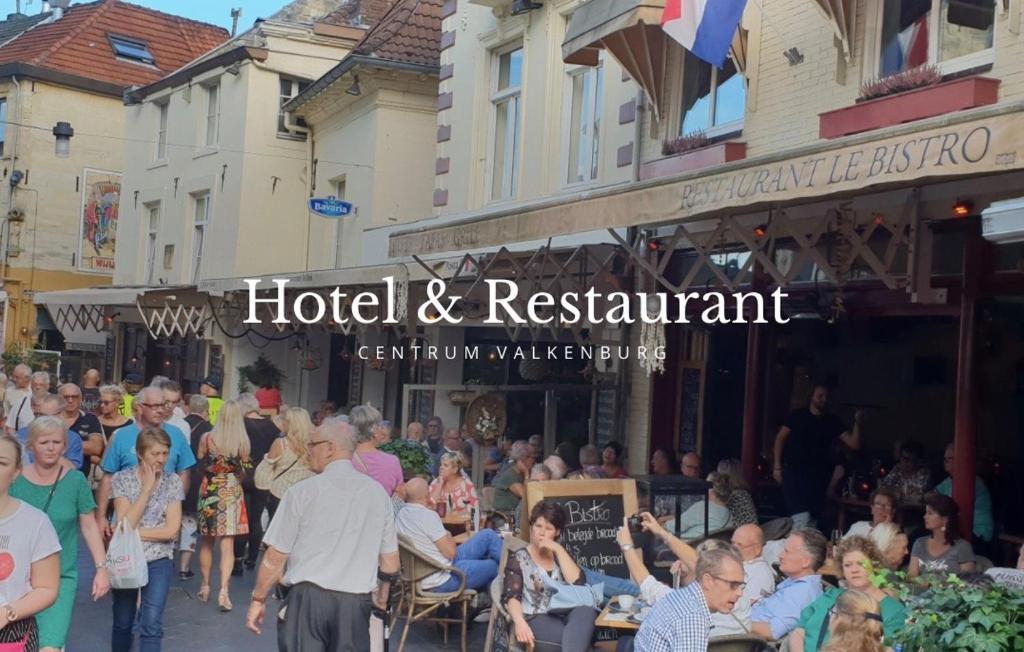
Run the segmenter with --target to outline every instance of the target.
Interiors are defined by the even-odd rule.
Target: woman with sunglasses
[[[121,413],[124,395],[124,391],[119,385],[104,385],[99,389],[98,418],[106,444],[109,444],[114,432],[118,429],[133,423],[132,419]]]
[[[873,542],[866,537],[854,536],[843,540],[836,546],[835,557],[842,566],[845,589],[832,588],[803,610],[800,619],[789,640],[789,649],[795,652],[817,652],[824,649],[831,636],[831,623],[833,610],[846,592],[858,592],[867,596],[879,606],[879,627],[889,638],[904,625],[906,616],[905,609],[900,602],[875,586],[871,580],[871,571],[882,566],[881,555]],[[863,648],[834,648],[830,649],[859,650]]]

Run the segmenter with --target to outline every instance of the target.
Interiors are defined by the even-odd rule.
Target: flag
[[[746,4],[746,0],[666,0],[661,21],[663,30],[671,37],[696,56],[711,64],[721,68],[727,56]]]

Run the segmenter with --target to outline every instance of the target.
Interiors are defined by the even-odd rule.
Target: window
[[[206,86],[207,94],[207,107],[205,131],[205,146],[215,146],[218,141],[219,119],[219,84]]]
[[[594,67],[582,66],[569,71],[570,110],[568,123],[568,165],[566,183],[571,184],[592,181],[597,178],[599,169],[599,141],[602,112],[603,86],[603,65]]]
[[[156,160],[164,160],[167,156],[167,128],[169,103],[162,103],[157,105],[158,111],[158,130],[155,155]]]
[[[343,255],[344,236],[343,238],[345,220],[341,219],[336,219],[337,229],[335,249],[335,267],[339,269],[342,265]],[[344,176],[331,180],[331,193],[339,200],[346,201],[346,180]]]
[[[0,157],[4,154],[6,136],[7,116],[7,102],[6,98],[0,98]]]
[[[157,240],[159,229],[161,213],[161,206],[159,202],[147,204],[146,208],[148,215],[148,234],[146,248],[146,284],[151,286],[154,280],[157,246]]]
[[[207,191],[193,195],[194,230],[193,235],[193,261],[191,273],[192,283],[199,282],[205,240],[206,230],[209,223],[210,211],[210,193]]]
[[[680,136],[702,131],[709,135],[719,135],[742,128],[746,101],[746,84],[742,74],[738,73],[732,58],[727,58],[723,68],[719,69],[686,52],[683,69],[683,103]]]
[[[108,35],[111,46],[114,52],[117,57],[152,65],[155,64],[155,59],[144,42],[120,36]]]
[[[277,129],[279,134],[286,134],[295,136],[305,138],[305,134],[290,132],[286,126],[286,117],[285,113],[281,108],[289,101],[305,90],[310,85],[308,81],[292,79],[284,77],[280,77],[280,91],[278,119]],[[295,121],[301,126],[305,126],[304,121],[300,118]]]
[[[992,62],[993,52],[995,0],[884,0],[882,6],[879,75],[886,76],[925,64],[938,64],[944,75]]]
[[[522,47],[497,55],[496,60],[495,83],[491,98],[491,102],[494,108],[494,135],[492,157],[491,185],[490,196],[492,200],[508,199],[517,196],[517,170],[520,154],[520,144],[521,92],[523,53]]]

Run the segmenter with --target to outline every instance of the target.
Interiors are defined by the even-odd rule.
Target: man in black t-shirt
[[[102,428],[97,417],[94,414],[81,410],[83,396],[81,388],[77,384],[71,383],[65,383],[59,387],[58,395],[62,400],[63,411],[62,416],[70,431],[78,433],[83,442],[83,463],[81,470],[89,478],[94,458],[98,460],[104,453],[105,441]]]
[[[859,450],[861,442],[858,411],[852,432],[848,430],[837,416],[825,412],[828,396],[828,389],[820,384],[813,388],[808,407],[794,411],[780,429],[774,445],[774,468],[773,475],[782,485],[786,505],[793,519],[795,529],[811,526],[820,515],[829,483],[837,466],[833,448],[837,441],[853,450]]]
[[[250,441],[250,456],[252,467],[244,476],[242,482],[249,524],[249,535],[235,537],[235,566],[232,573],[237,576],[241,574],[243,565],[248,570],[255,568],[263,538],[262,514],[267,504],[268,492],[256,488],[253,481],[255,469],[269,451],[275,440],[282,434],[272,420],[261,415],[259,411],[259,404],[252,393],[244,393],[239,396],[238,401],[244,413],[245,429]]]

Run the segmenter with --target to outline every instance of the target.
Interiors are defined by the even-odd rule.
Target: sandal
[[[209,600],[210,590],[210,585],[202,585],[197,593],[197,599],[201,602],[205,603]]]
[[[218,605],[221,612],[228,612],[232,610],[232,604],[228,596],[228,592],[224,590],[221,590],[218,597]]]

